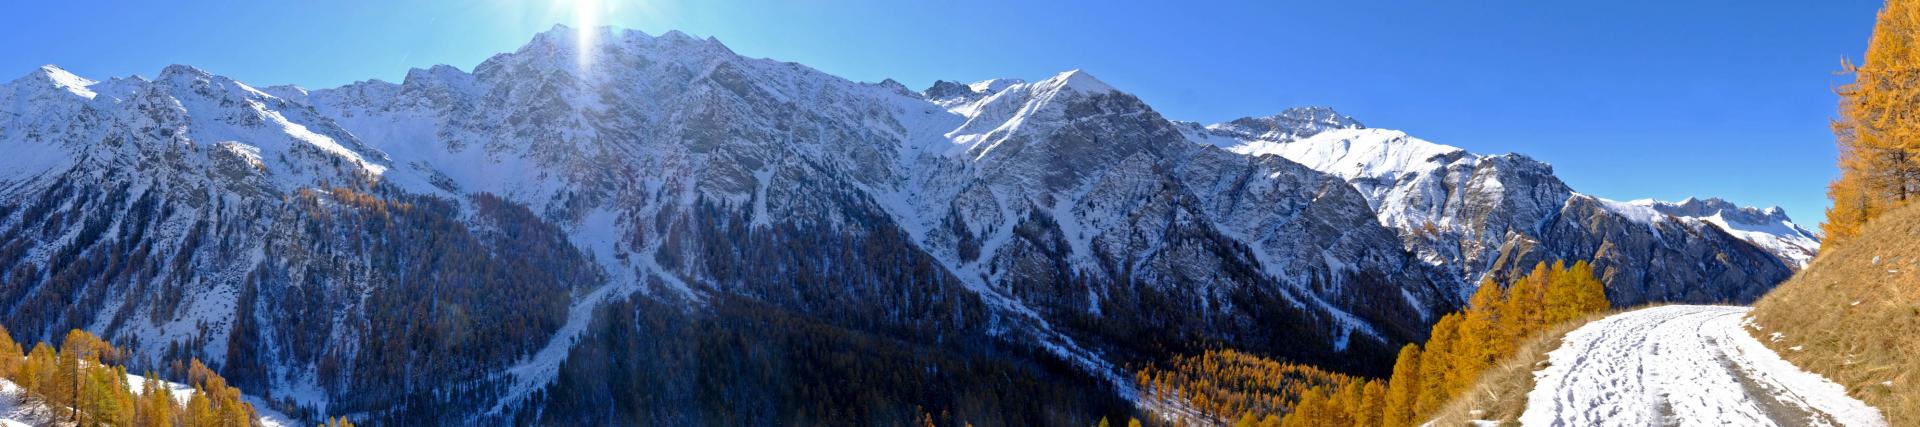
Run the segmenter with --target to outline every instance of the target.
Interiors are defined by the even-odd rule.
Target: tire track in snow
[[[1536,386],[1528,395],[1528,406],[1519,421],[1528,426],[1636,426],[1659,425],[1690,426],[1713,425],[1773,426],[1883,426],[1887,424],[1878,411],[1846,395],[1843,387],[1790,365],[1742,330],[1748,307],[1712,306],[1665,306],[1619,314],[1588,324],[1566,335],[1560,348],[1548,354],[1548,367],[1534,373]]]

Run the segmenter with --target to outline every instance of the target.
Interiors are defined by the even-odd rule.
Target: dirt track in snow
[[[1886,422],[1879,411],[1845,394],[1844,388],[1819,376],[1795,368],[1743,330],[1748,307],[1720,306],[1663,306],[1623,313],[1590,323],[1566,335],[1560,348],[1548,354],[1548,366],[1535,373],[1535,385],[1520,421],[1526,426],[1886,426]]]

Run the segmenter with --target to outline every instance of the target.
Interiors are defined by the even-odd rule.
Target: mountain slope
[[[1067,419],[1021,418],[1047,409],[1019,405],[1006,422],[1080,422],[1132,394],[1119,365],[1221,344],[1365,373],[1382,370],[1399,344],[1417,340],[1432,315],[1457,305],[1450,276],[1435,273],[1408,253],[1346,182],[1280,158],[1251,158],[1188,143],[1176,127],[1138,99],[1077,70],[1030,83],[1007,81],[968,86],[958,99],[936,100],[893,83],[854,83],[795,64],[739,57],[712,39],[608,31],[588,46],[560,27],[466,72],[446,66],[410,72],[404,83],[365,82],[326,90],[251,86],[180,65],[158,76],[93,82],[50,68],[0,87],[0,143],[18,151],[1,179],[0,316],[20,334],[43,337],[78,326],[132,348],[136,367],[195,355],[301,418],[347,413],[389,423],[600,422],[554,418],[569,396],[637,387],[597,373],[617,354],[698,354],[716,339],[737,340],[768,355],[818,351],[781,336],[845,337],[856,352],[904,354],[897,363],[995,367],[989,378],[1016,378],[1036,393],[1072,397],[1050,405],[1085,404]],[[937,402],[964,415],[995,416],[952,396],[995,387],[956,382],[951,396],[888,395],[872,419],[913,420],[904,409]],[[668,384],[708,383],[740,373],[689,357],[634,371]],[[661,422],[748,419],[771,423],[812,419],[813,409],[771,404],[763,411],[726,408]],[[687,327],[677,342],[643,340],[628,333],[675,325],[771,324],[799,324],[804,330]],[[810,386],[796,380],[739,385],[744,401],[793,402],[778,395]],[[797,359],[796,365],[859,379],[862,368]],[[587,48],[599,59],[583,67],[577,57]]]
[[[1806,269],[1755,304],[1752,334],[1789,361],[1844,385],[1848,393],[1883,410],[1893,425],[1911,425],[1920,421],[1920,390],[1911,379],[1914,372],[1920,372],[1920,363],[1910,356],[1920,349],[1920,317],[1913,308],[1920,304],[1920,294],[1912,284],[1920,282],[1920,263],[1913,255],[1920,252],[1920,208],[1908,206],[1887,213],[1867,224],[1847,243],[1822,252]]]
[[[1740,299],[1784,275],[1784,264],[1705,220],[1637,222],[1607,202],[1573,194],[1543,164],[1516,155],[1481,157],[1370,129],[1324,108],[1206,127],[1167,120],[1138,98],[1077,69],[1033,82],[1005,79],[912,91],[892,81],[859,84],[796,64],[741,57],[716,40],[603,29],[590,45],[559,26],[466,72],[448,65],[411,71],[401,83],[366,81],[332,89],[258,88],[186,66],[169,66],[156,77],[92,81],[49,67],[0,86],[0,147],[20,154],[0,160],[0,315],[15,333],[44,338],[73,327],[95,331],[131,349],[136,368],[197,356],[299,418],[344,414],[390,424],[537,423],[775,424],[916,421],[938,411],[942,423],[1087,424],[1096,413],[1120,414],[1134,394],[1123,367],[1208,348],[1229,347],[1358,374],[1383,375],[1399,345],[1422,340],[1433,318],[1458,306],[1470,280],[1552,258],[1598,258],[1628,299]],[[1374,142],[1369,168],[1255,151],[1323,147],[1302,141]],[[1431,221],[1446,226],[1430,236],[1416,231]],[[842,363],[852,355],[872,355],[873,364]],[[661,408],[700,408],[666,416]]]
[[[1357,121],[1325,109],[1298,109],[1267,118],[1251,118],[1210,126],[1188,124],[1182,129],[1191,141],[1251,156],[1276,155],[1345,179],[1365,196],[1384,224],[1397,229],[1404,244],[1424,261],[1463,277],[1463,297],[1482,277],[1505,278],[1543,261],[1590,258],[1609,284],[1611,300],[1623,307],[1651,301],[1707,302],[1752,300],[1786,277],[1818,248],[1815,236],[1796,226],[1777,208],[1765,211],[1737,207],[1717,199],[1677,203],[1620,203],[1579,194],[1555,177],[1551,166],[1517,154],[1485,156],[1415,138],[1399,131],[1363,128]]]

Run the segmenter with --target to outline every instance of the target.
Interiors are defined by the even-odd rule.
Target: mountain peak
[[[18,80],[33,81],[48,88],[64,91],[88,98],[92,98],[96,95],[89,87],[95,84],[95,81],[80,77],[57,66],[49,64],[42,66]]]
[[[183,79],[204,79],[212,76],[212,74],[203,70],[189,65],[179,64],[174,64],[163,68],[156,78],[157,81],[165,81]]]
[[[998,78],[968,83],[962,83],[953,81],[939,80],[921,93],[927,98],[933,100],[954,99],[974,99],[979,96],[985,96],[994,94],[1013,86],[1027,83],[1023,80],[1012,78]]]
[[[419,82],[425,79],[434,79],[445,80],[461,76],[465,76],[467,73],[455,67],[442,64],[432,66],[426,69],[416,68],[410,69],[403,80],[403,84],[411,82]]]
[[[930,87],[922,92],[925,97],[931,99],[942,99],[968,96],[977,93],[967,85],[943,80],[936,80]]]
[[[965,85],[969,90],[978,93],[988,95],[998,92],[1014,85],[1027,83],[1024,79],[1010,78],[995,78],[976,82]]]
[[[1112,92],[1117,90],[1103,81],[1080,69],[1073,69],[1056,75],[1041,83],[1048,86],[1067,88],[1086,93],[1099,93]]]
[[[303,104],[308,103],[310,99],[310,92],[304,88],[296,85],[276,85],[258,89],[277,98]]]
[[[679,30],[675,29],[666,32],[657,38],[659,39],[673,41],[693,41],[697,39]]]
[[[1243,138],[1272,141],[1287,141],[1307,138],[1330,130],[1347,129],[1365,129],[1366,126],[1353,117],[1341,114],[1330,107],[1310,107],[1291,107],[1273,115],[1240,118],[1224,123],[1209,126],[1210,129],[1227,132]]]

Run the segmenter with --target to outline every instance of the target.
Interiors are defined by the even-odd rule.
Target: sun
[[[561,0],[567,3],[579,49],[576,59],[580,70],[584,71],[590,69],[594,59],[592,46],[596,46],[598,42],[598,37],[601,32],[599,28],[602,24],[602,14],[606,11],[605,4],[600,0]]]
[[[603,3],[599,0],[563,0],[570,3],[570,14],[572,15],[573,25],[583,35],[592,33],[588,29],[597,28],[600,24],[601,14],[603,10]]]

